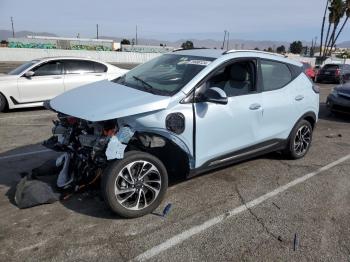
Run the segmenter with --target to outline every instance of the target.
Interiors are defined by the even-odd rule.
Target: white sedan
[[[31,107],[42,106],[44,101],[49,100],[58,95],[68,90],[90,83],[102,80],[112,80],[122,75],[128,71],[117,67],[107,63],[84,58],[68,57],[50,57],[31,61],[24,64],[13,70],[6,75],[0,75],[0,112],[9,109]]]

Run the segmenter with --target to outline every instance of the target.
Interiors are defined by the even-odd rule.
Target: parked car
[[[151,212],[159,205],[167,190],[169,177],[184,175],[190,177],[220,167],[273,151],[282,151],[290,157],[296,159],[304,157],[311,145],[313,130],[318,119],[319,103],[319,91],[304,73],[302,64],[274,54],[255,51],[224,51],[206,49],[196,49],[178,51],[162,55],[133,69],[124,75],[112,81],[102,81],[77,88],[52,99],[46,106],[59,114],[53,130],[53,136],[43,143],[49,148],[64,152],[64,156],[58,162],[58,166],[64,166],[58,178],[62,187],[78,188],[81,183],[87,184],[102,176],[101,186],[105,201],[114,212],[124,217],[138,217]]]
[[[339,83],[341,84],[349,80],[350,80],[350,65],[346,64],[326,64],[319,70],[316,76],[316,82],[320,83],[323,82]]]
[[[0,112],[7,109],[42,106],[44,101],[52,98],[66,91],[82,85],[106,79],[114,79],[127,71],[110,64],[89,59],[72,57],[50,57],[31,61],[24,64],[11,71],[6,75],[0,75]]]
[[[347,84],[335,87],[332,91],[327,98],[327,107],[333,112],[335,112],[350,113],[350,83],[347,83]]]
[[[315,79],[315,72],[310,63],[306,62],[302,62],[304,71],[307,76],[314,81]]]

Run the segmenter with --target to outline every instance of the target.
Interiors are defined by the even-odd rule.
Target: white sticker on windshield
[[[201,65],[206,66],[210,64],[211,62],[212,61],[198,60],[191,60],[186,63],[188,64],[197,65]]]

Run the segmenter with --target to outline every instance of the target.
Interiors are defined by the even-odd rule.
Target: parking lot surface
[[[57,154],[42,147],[41,142],[50,136],[52,124],[55,114],[41,108],[11,111],[0,115],[0,261],[126,261],[133,260],[170,261],[350,261],[350,117],[346,115],[331,115],[323,104],[333,85],[321,85],[321,106],[320,119],[314,133],[312,146],[306,157],[300,160],[288,160],[277,153],[267,155],[185,181],[179,181],[171,185],[164,201],[155,213],[136,219],[121,219],[110,212],[96,191],[81,192],[64,201],[22,210],[18,209],[13,203],[13,192],[22,172],[29,172],[49,159],[54,159]],[[170,213],[164,218],[159,215],[168,203],[173,204]]]

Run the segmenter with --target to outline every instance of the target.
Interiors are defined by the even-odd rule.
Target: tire
[[[0,93],[0,112],[5,112],[5,111],[7,108],[7,101],[5,97]]]
[[[150,213],[159,206],[165,195],[168,185],[168,177],[166,168],[160,160],[154,156],[145,152],[135,151],[130,151],[125,153],[123,159],[112,162],[109,167],[105,170],[101,182],[101,188],[104,199],[106,203],[113,212],[122,217],[127,218],[136,218]]]
[[[304,157],[307,153],[311,145],[312,139],[312,134],[313,130],[311,125],[309,121],[304,120],[300,120],[295,126],[292,131],[289,140],[285,153],[292,159],[299,159]]]

